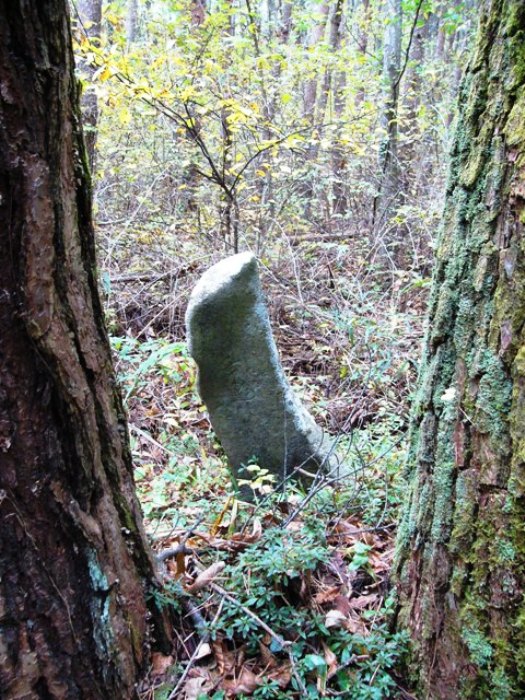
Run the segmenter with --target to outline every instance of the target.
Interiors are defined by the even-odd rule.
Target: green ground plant
[[[451,100],[468,37],[470,3],[404,0],[403,50],[407,56],[399,103],[400,198],[385,228],[376,231],[373,212],[379,188],[378,159],[382,146],[384,2],[344,2],[339,38],[334,43],[327,28],[334,26],[338,4],[318,2],[278,3],[279,22],[268,11],[275,3],[169,0],[138,3],[139,23],[133,41],[125,36],[126,2],[116,0],[104,6],[102,35],[94,40],[77,31],[78,55],[94,69],[83,86],[97,95],[99,107],[97,168],[94,176],[99,252],[106,305],[129,421],[138,490],[155,552],[177,551],[161,562],[166,582],[159,596],[182,611],[181,641],[169,673],[152,674],[143,698],[160,700],[205,697],[315,698],[333,695],[354,700],[406,697],[397,670],[407,642],[389,628],[393,604],[388,577],[395,521],[405,487],[402,477],[410,400],[416,375],[434,238],[442,202],[445,155],[451,135]],[[206,266],[238,248],[257,252],[275,336],[286,372],[320,424],[334,435],[349,467],[345,483],[330,484],[320,478],[310,489],[269,483],[264,464],[246,465],[255,496],[251,505],[238,500],[225,458],[196,394],[195,369],[185,346],[184,312],[191,288]],[[201,588],[194,589],[200,575],[218,565],[224,567]],[[292,6],[288,29],[284,9]],[[314,106],[306,104],[314,87]]]
[[[186,612],[200,610],[199,639],[206,639],[215,658],[230,659],[220,673],[208,656],[193,668],[207,690],[201,697],[226,698],[235,690],[235,696],[283,699],[297,697],[317,698],[337,692],[352,700],[394,698],[402,681],[396,672],[407,648],[404,636],[391,633],[389,625],[394,603],[389,591],[388,574],[393,528],[404,487],[400,475],[406,447],[396,418],[352,430],[340,440],[339,449],[353,467],[344,483],[334,486],[321,481],[311,489],[288,483],[278,492],[265,488],[264,468],[253,464],[254,503],[238,502],[225,458],[205,419],[195,388],[195,371],[184,344],[151,338],[143,342],[130,338],[112,339],[131,419],[140,414],[141,422],[131,427],[138,487],[149,531],[160,553],[185,541],[186,554],[166,571],[165,589],[157,594],[160,602]],[[173,665],[168,681],[157,688],[155,698],[167,698],[184,672],[184,665]],[[219,565],[223,568],[209,585],[192,593],[192,585],[201,573]],[[164,414],[157,411],[152,398],[164,405]]]

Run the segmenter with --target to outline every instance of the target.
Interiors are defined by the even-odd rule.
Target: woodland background
[[[416,380],[433,254],[444,198],[448,151],[454,131],[454,106],[476,19],[477,2],[429,0],[175,1],[163,0],[112,2],[83,0],[74,7],[76,49],[93,178],[99,266],[108,322],[128,411],[137,482],[149,532],[159,550],[186,545],[189,551],[166,560],[175,598],[204,568],[232,593],[234,601],[204,596],[201,609],[185,607],[188,628],[180,641],[193,663],[178,667],[179,659],[157,655],[145,696],[166,681],[165,697],[291,697],[291,686],[305,698],[341,693],[348,698],[412,697],[398,669],[406,644],[402,634],[389,632],[388,616],[392,608],[388,580],[395,524],[402,495],[410,397]],[[321,479],[308,494],[292,486],[272,497],[263,464],[251,472],[259,505],[255,509],[235,501],[226,465],[195,390],[195,371],[185,345],[184,312],[190,291],[201,272],[224,255],[248,249],[258,254],[276,340],[288,375],[324,427],[339,436],[340,448],[355,467],[354,477],[334,491]],[[296,658],[279,658],[278,637],[291,629],[297,633]],[[265,639],[254,641],[258,623],[245,610],[254,610],[271,628]]]

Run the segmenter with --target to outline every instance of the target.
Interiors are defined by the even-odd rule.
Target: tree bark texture
[[[480,27],[474,52],[460,92],[460,111],[451,162],[444,217],[431,296],[429,326],[414,413],[411,453],[410,496],[399,531],[396,571],[399,584],[399,624],[409,629],[414,643],[413,667],[419,679],[420,697],[451,700],[475,698],[480,699],[525,698],[525,235],[525,5],[519,0],[490,0],[480,8]]]
[[[146,545],[134,489],[126,423],[114,376],[95,275],[95,257],[88,169],[81,129],[66,0],[0,0],[0,567],[0,695],[3,700],[123,699],[136,697],[135,684],[148,658],[149,628],[154,622],[160,635],[161,619],[145,596],[155,581],[154,567]]]

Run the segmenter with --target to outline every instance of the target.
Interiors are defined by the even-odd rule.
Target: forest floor
[[[111,336],[128,413],[137,484],[147,528],[163,570],[165,585],[161,600],[181,611],[177,648],[171,656],[157,655],[141,697],[158,700],[238,697],[279,698],[341,697],[356,700],[411,697],[399,672],[407,640],[390,629],[394,604],[389,579],[398,509],[404,492],[403,467],[406,454],[409,399],[416,380],[428,281],[415,270],[403,271],[373,259],[359,242],[308,240],[280,243],[261,259],[261,274],[276,340],[287,376],[320,424],[338,439],[338,448],[352,468],[350,476],[335,486],[321,477],[307,492],[292,484],[275,494],[263,468],[253,474],[254,502],[248,504],[236,499],[223,452],[213,433],[195,386],[196,371],[185,344],[184,313],[190,291],[202,272],[224,253],[203,253],[204,246],[192,236],[168,232],[127,241],[105,230],[101,247],[102,277]]]

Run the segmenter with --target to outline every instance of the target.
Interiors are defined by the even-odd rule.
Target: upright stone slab
[[[225,259],[210,268],[202,277],[191,294],[186,316],[190,351],[198,366],[200,394],[208,409],[212,425],[223,446],[236,476],[248,477],[239,470],[253,460],[276,476],[278,481],[300,466],[310,471],[319,469],[334,470],[338,468],[332,441],[317,425],[292,391],[285,377],[279,360],[259,279],[255,257],[249,253],[242,253]]]

